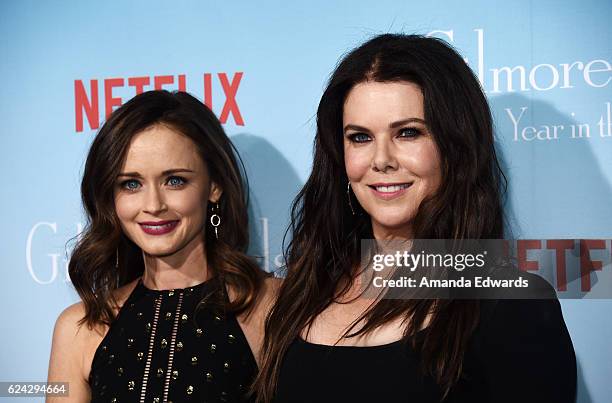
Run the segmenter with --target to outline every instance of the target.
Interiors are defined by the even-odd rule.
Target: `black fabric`
[[[486,403],[569,403],[575,401],[576,381],[576,364],[574,351],[557,299],[541,300],[481,300],[481,319],[464,357],[464,369],[462,378],[452,389],[444,402]],[[419,352],[405,340],[381,346],[367,347],[328,346],[309,343],[299,339],[292,343],[282,363],[275,402],[439,402],[443,393],[432,377],[422,375]],[[418,332],[417,339],[424,336],[425,332]]]
[[[196,286],[184,289],[158,291],[147,289],[140,280],[123,306],[95,353],[89,379],[92,395],[92,402],[165,402],[233,402],[246,401],[243,394],[248,388],[256,372],[256,363],[235,316],[221,314],[211,306],[199,310],[195,316],[196,307],[203,297],[213,291],[217,283],[211,280]],[[159,300],[159,311],[157,321],[155,319],[156,305]],[[146,364],[149,358],[150,364],[147,372]],[[167,384],[167,396],[163,396]],[[172,357],[172,367],[168,367]],[[177,309],[180,300],[181,308]]]

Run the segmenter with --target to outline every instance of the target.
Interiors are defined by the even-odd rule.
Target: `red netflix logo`
[[[582,239],[578,240],[568,239],[561,239],[539,240],[533,239],[531,240],[516,240],[516,254],[518,262],[518,268],[523,271],[539,271],[543,252],[548,251],[553,253],[556,266],[556,290],[561,291],[567,291],[567,284],[573,279],[580,278],[580,292],[588,292],[592,290],[591,273],[602,270],[605,261],[594,259],[591,255],[592,251],[603,251],[609,257],[608,261],[612,263],[612,241],[601,239]],[[568,263],[567,252],[579,258],[571,261],[575,264]],[[534,252],[535,259],[528,259],[528,251]]]
[[[74,80],[75,108],[75,126],[76,132],[82,132],[84,128],[84,118],[86,117],[89,129],[97,129],[100,125],[100,100],[104,103],[105,120],[107,119],[114,109],[122,105],[125,100],[113,94],[113,90],[120,88],[133,87],[135,96],[147,90],[153,89],[158,90],[165,87],[173,86],[180,91],[186,91],[186,76],[182,74],[176,76],[170,75],[130,77],[126,79],[122,78],[110,78],[102,80],[104,98],[100,99],[99,79],[91,79],[88,86],[81,80]],[[217,73],[216,78],[219,82],[225,98],[219,117],[220,123],[226,123],[231,115],[236,125],[244,126],[244,121],[236,100],[236,96],[243,74],[242,72],[235,72],[230,80],[227,73]],[[203,98],[206,106],[213,111],[213,73],[204,73],[203,78]],[[153,81],[153,88],[145,88],[150,86]]]

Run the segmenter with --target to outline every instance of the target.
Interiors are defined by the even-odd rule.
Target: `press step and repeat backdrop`
[[[252,253],[261,256],[260,265],[269,272],[282,265],[281,244],[291,202],[310,171],[316,108],[328,76],[344,53],[374,35],[389,32],[429,34],[447,40],[461,52],[478,77],[490,101],[496,120],[496,138],[511,186],[507,208],[515,238],[534,239],[584,238],[605,240],[605,249],[591,254],[602,263],[596,275],[609,279],[611,268],[612,207],[612,4],[609,0],[457,1],[359,0],[290,2],[284,1],[23,1],[0,2],[0,76],[3,84],[0,99],[0,171],[3,175],[0,217],[5,230],[0,233],[2,256],[0,362],[0,381],[45,381],[54,319],[65,307],[79,299],[66,276],[70,242],[84,228],[79,185],[88,146],[108,113],[139,92],[157,88],[186,90],[205,102],[219,118],[244,159],[251,186]],[[612,301],[588,298],[562,300],[563,312],[575,346],[578,362],[578,402],[606,403],[612,400]]]

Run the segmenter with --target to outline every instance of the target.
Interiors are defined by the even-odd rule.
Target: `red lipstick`
[[[164,221],[154,221],[156,222],[151,221],[143,222],[139,223],[139,224],[144,232],[150,235],[161,235],[166,234],[171,232],[175,229],[179,222],[179,220],[166,220]]]

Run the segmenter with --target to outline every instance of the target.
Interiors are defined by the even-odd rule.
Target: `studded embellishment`
[[[215,315],[214,319],[216,323],[221,322],[222,319],[220,318],[222,317],[216,316]]]
[[[111,403],[117,403],[117,398],[112,398],[111,401]]]
[[[170,290],[168,293],[169,298],[170,297],[174,295],[174,290]]]
[[[197,365],[198,358],[195,356],[194,355],[191,359],[191,364],[193,365]]]
[[[124,371],[122,367],[118,367],[117,370],[117,376],[121,376],[122,375]]]
[[[173,370],[172,373],[172,379],[174,380],[178,379],[179,373],[179,371],[177,370]]]
[[[212,382],[213,378],[213,374],[211,372],[207,372],[205,375],[206,381],[208,382]]]
[[[158,403],[160,402],[160,398],[159,397],[156,397],[153,399],[153,403]]]
[[[230,366],[231,365],[227,362],[224,362],[223,366],[224,370],[225,373],[229,372]]]
[[[137,314],[137,318],[140,319],[142,318],[143,314],[142,312],[138,312]]]
[[[167,341],[165,338],[163,338],[160,343],[162,349],[167,347],[168,342]]]
[[[217,346],[216,348],[216,344],[211,344],[209,349],[211,353],[215,353]]]
[[[189,385],[186,390],[186,392],[189,396],[190,395],[193,393],[194,389],[194,387],[190,385]]]
[[[183,343],[179,341],[178,343],[177,341],[176,349],[177,351],[181,351],[183,348]]]
[[[137,359],[138,361],[142,361],[144,356],[144,353],[142,352],[138,352],[137,355]]]
[[[110,354],[112,355],[109,355],[108,359],[108,363],[111,364],[113,361],[115,357],[114,354]]]
[[[132,347],[134,342],[134,339],[132,338],[128,338],[127,342],[127,346],[130,347]]]
[[[234,343],[236,341],[236,337],[234,335],[230,334],[228,336],[228,342],[230,343]]]
[[[172,313],[170,312],[166,312],[165,317],[166,320],[170,320],[172,317]]]
[[[135,382],[133,380],[128,382],[128,390],[133,391],[135,387]]]
[[[221,392],[220,397],[220,401],[227,401],[228,395],[226,392]]]
[[[164,370],[162,368],[158,368],[157,373],[157,377],[162,377],[164,373]]]
[[[181,321],[184,322],[186,322],[188,320],[188,316],[187,314],[183,314],[181,317]]]
[[[147,332],[150,332],[151,330],[152,325],[150,324],[152,323],[148,322],[145,327]]]
[[[196,331],[196,337],[201,337],[203,333],[203,330],[201,328],[197,328]]]

